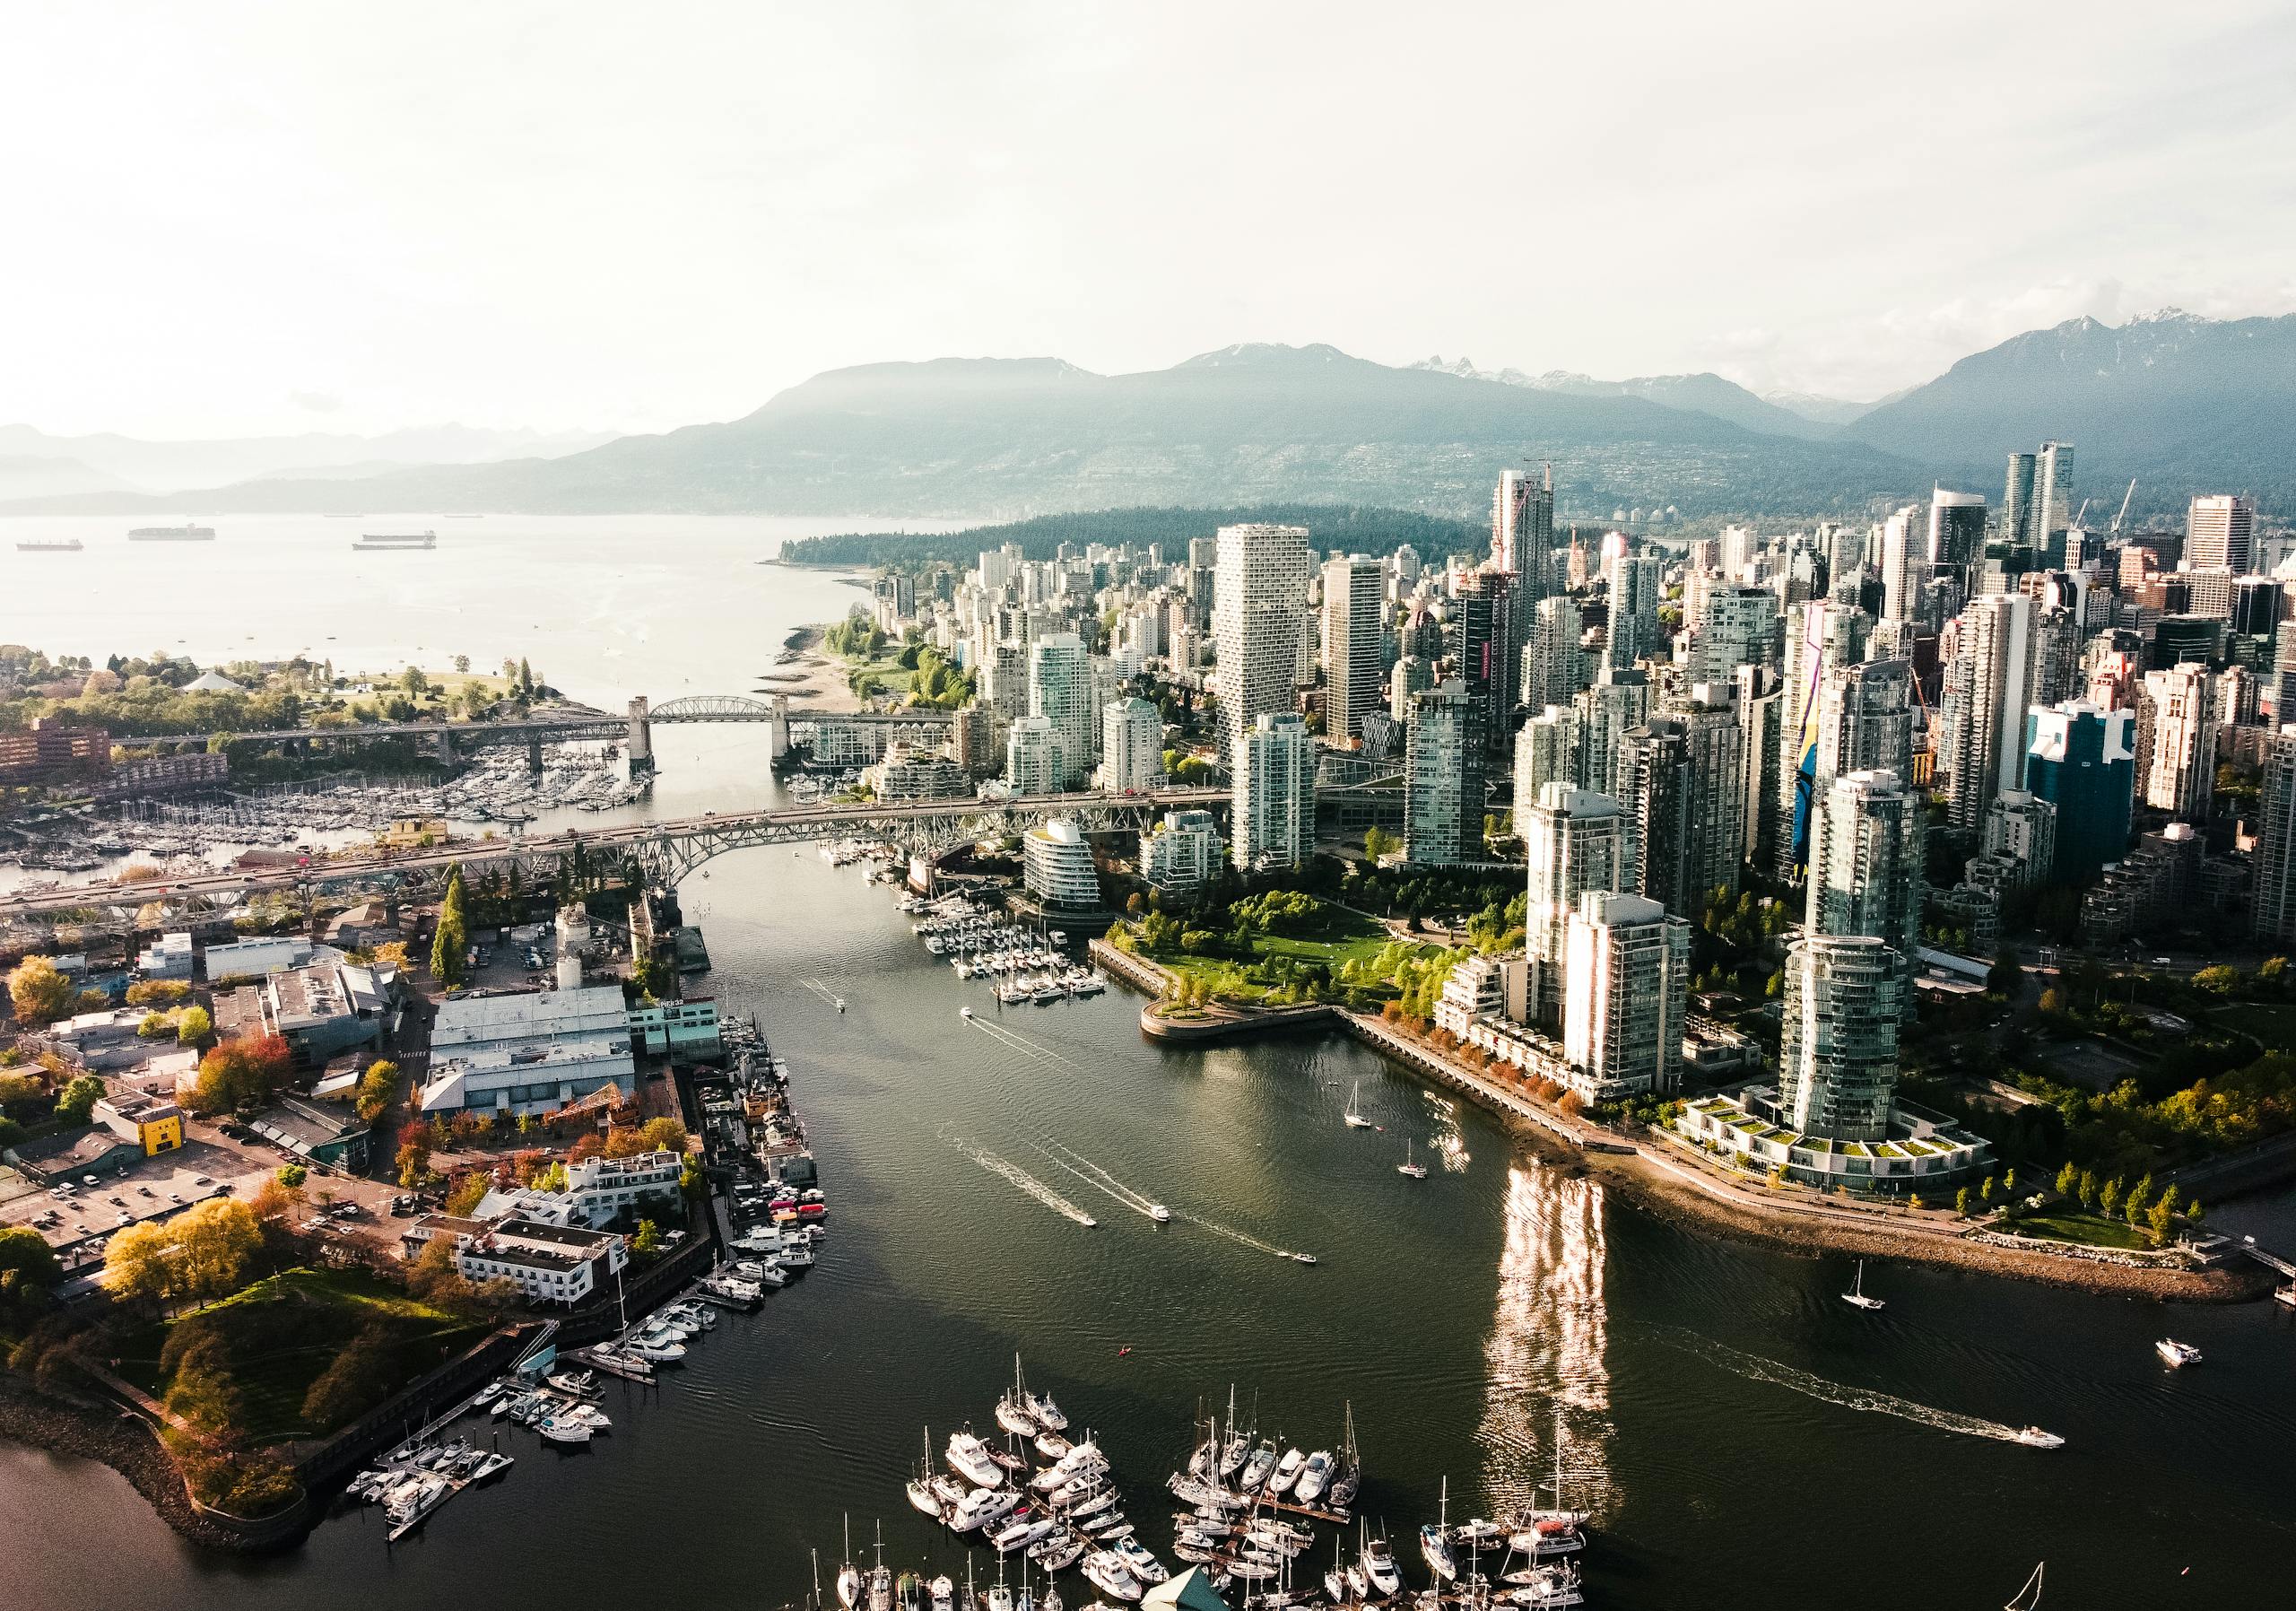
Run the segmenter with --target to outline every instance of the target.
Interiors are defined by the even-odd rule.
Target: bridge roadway
[[[474,870],[511,862],[531,873],[553,868],[567,856],[637,858],[650,876],[674,883],[713,857],[733,849],[852,835],[873,835],[918,851],[946,849],[994,833],[1009,833],[1056,816],[1075,816],[1088,832],[1141,827],[1166,809],[1225,807],[1231,793],[1222,788],[1172,788],[1137,795],[1092,791],[1001,799],[960,798],[886,804],[819,805],[745,813],[718,814],[545,835],[465,841],[430,849],[335,858],[302,866],[211,874],[170,882],[99,883],[0,897],[0,919],[33,920],[50,914],[95,908],[219,901],[280,889],[386,888],[413,896],[437,885],[452,863]]]
[[[305,727],[230,732],[233,740],[263,743],[308,742],[333,743],[407,736],[471,745],[580,736],[618,737],[646,723],[772,722],[795,727],[830,722],[878,727],[946,727],[954,719],[951,711],[935,709],[906,709],[885,711],[839,711],[787,703],[785,695],[764,701],[732,696],[689,696],[648,708],[641,703],[628,715],[581,709],[505,720],[461,723],[430,722],[379,722],[329,727]],[[156,745],[205,745],[208,734],[113,735],[116,743]]]

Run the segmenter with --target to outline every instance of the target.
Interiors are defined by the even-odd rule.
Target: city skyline
[[[960,17],[908,6],[821,18],[709,7],[609,34],[517,8],[394,10],[386,27],[261,5],[16,18],[0,125],[28,163],[11,197],[20,251],[0,274],[24,320],[0,412],[53,431],[205,437],[438,423],[642,431],[738,415],[811,374],[862,362],[957,355],[1058,356],[1106,374],[1152,369],[1237,342],[1330,343],[1390,364],[1470,353],[1479,366],[1629,377],[1712,370],[1750,386],[1867,401],[1931,378],[1969,351],[2082,314],[2115,323],[2170,305],[2220,317],[2296,309],[2286,196],[2291,39],[2266,5],[2206,6],[2164,39],[2108,9],[2058,7],[2014,30],[1972,5],[1902,21],[1779,4],[1726,22],[1686,10],[1652,27],[1467,5],[1370,53],[1360,30],[1269,14],[1219,18],[1223,49],[1200,49],[1208,17],[1179,10],[1089,19],[1033,6]],[[1877,64],[1897,79],[1950,82],[1960,115],[1912,127],[1867,115]],[[1433,93],[1482,59],[1555,61],[1527,123],[1508,96]],[[1896,249],[1909,219],[1968,214],[1988,243],[1977,263]],[[1314,119],[1336,87],[1394,102],[1402,118]],[[1423,242],[1470,228],[1486,250],[1430,256]],[[185,79],[235,84],[231,96],[182,97]],[[2045,32],[2054,71],[2031,73],[2031,37]],[[100,71],[109,89],[93,120],[86,81]],[[1680,242],[1715,242],[1686,275]],[[2020,205],[1985,205],[2010,173]],[[2125,106],[2105,91],[2154,86]]]

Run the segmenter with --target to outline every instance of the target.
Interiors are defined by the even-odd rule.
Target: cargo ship
[[[436,534],[432,529],[416,533],[363,534],[352,545],[355,551],[374,551],[429,550],[436,547]]]
[[[192,524],[178,527],[155,527],[131,529],[127,535],[130,541],[213,541],[216,535],[213,528]]]
[[[14,545],[19,552],[35,553],[47,552],[81,552],[85,545],[78,537],[61,541],[20,541]]]

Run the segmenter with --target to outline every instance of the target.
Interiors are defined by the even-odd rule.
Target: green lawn
[[[2080,1245],[2141,1251],[2152,1246],[2149,1235],[2118,1219],[2109,1219],[2072,1207],[2062,1207],[2049,1212],[2021,1217],[2004,1227],[2012,1234],[2066,1241]]]
[[[2255,1002],[2234,1002],[2218,1010],[2214,1014],[2215,1022],[2254,1037],[2268,1050],[2296,1051],[2296,1006]]]
[[[310,1385],[352,1339],[372,1329],[387,1339],[398,1382],[410,1380],[475,1342],[489,1328],[430,1306],[359,1272],[297,1268],[257,1284],[225,1300],[124,1339],[118,1370],[124,1377],[158,1397],[166,1393],[161,1355],[171,1337],[190,1329],[221,1345],[244,1404],[243,1431],[257,1443],[318,1435],[333,1428],[309,1425],[300,1411]]]

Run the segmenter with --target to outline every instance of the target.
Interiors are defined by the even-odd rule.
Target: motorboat
[[[1144,1583],[1152,1585],[1164,1581],[1170,1575],[1169,1570],[1133,1537],[1125,1537],[1117,1541],[1113,1547],[1131,1575]]]
[[[1029,1549],[1030,1557],[1050,1572],[1064,1570],[1082,1557],[1087,1546],[1085,1537],[1076,1533],[1063,1529],[1046,1536]]]
[[[1844,1302],[1858,1309],[1868,1311],[1879,1311],[1884,1307],[1884,1301],[1864,1294],[1862,1288],[1864,1261],[1861,1258],[1857,1263],[1852,1291],[1841,1294]]]
[[[952,1581],[944,1574],[935,1577],[926,1588],[933,1611],[953,1611],[954,1598],[954,1587]]]
[[[2062,1437],[2035,1426],[2026,1426],[2014,1434],[2013,1441],[2025,1446],[2044,1449],[2056,1449],[2063,1446],[2065,1441]]]
[[[2179,1368],[2201,1363],[2203,1356],[2201,1352],[2196,1346],[2170,1338],[2163,1338],[2155,1343],[2156,1352],[2167,1365]]]
[[[1024,1509],[1019,1511],[991,1537],[990,1543],[1001,1553],[1008,1553],[1033,1543],[1051,1532],[1056,1524],[1052,1519],[1031,1509]]]
[[[953,1506],[961,1503],[973,1493],[952,1475],[944,1472],[936,1474],[931,1478],[931,1487],[935,1496],[944,1506]]]
[[[1045,1431],[1057,1433],[1065,1430],[1069,1424],[1068,1418],[1048,1393],[1026,1395],[1026,1407],[1031,1418]]]
[[[1257,1491],[1267,1482],[1278,1460],[1278,1451],[1272,1441],[1262,1438],[1254,1447],[1245,1460],[1239,1481],[1239,1487],[1247,1493]]]
[[[1292,1495],[1296,1502],[1305,1505],[1313,1503],[1322,1495],[1329,1483],[1333,1468],[1332,1458],[1328,1451],[1318,1451],[1309,1455],[1299,1472],[1292,1487]]]
[[[562,1415],[552,1415],[537,1422],[535,1430],[545,1441],[563,1445],[585,1445],[591,1441],[594,1434],[593,1429],[587,1423]]]
[[[1289,1494],[1306,1463],[1306,1454],[1295,1446],[1286,1450],[1266,1481],[1266,1492],[1278,1496]]]
[[[1401,1590],[1402,1583],[1399,1569],[1387,1541],[1383,1537],[1367,1539],[1361,1548],[1360,1558],[1366,1579],[1378,1598],[1391,1597]]]
[[[1113,1487],[1103,1487],[1062,1507],[1069,1520],[1074,1521],[1098,1515],[1113,1508],[1118,1502],[1118,1495]]]
[[[1021,1494],[1009,1488],[982,1488],[970,1493],[952,1506],[947,1516],[947,1525],[960,1532],[967,1532],[1003,1520],[1022,1503]]]
[[[958,1475],[983,1488],[994,1488],[1003,1485],[1004,1473],[1003,1467],[993,1459],[987,1446],[968,1430],[951,1435],[944,1451],[948,1463]]]
[[[1082,1563],[1082,1572],[1093,1586],[1118,1601],[1127,1603],[1139,1601],[1144,1591],[1144,1586],[1130,1573],[1122,1557],[1112,1549],[1104,1549],[1087,1555]]]
[[[1458,1546],[1482,1550],[1498,1547],[1506,1536],[1506,1530],[1494,1522],[1485,1519],[1474,1519],[1459,1525],[1452,1533],[1453,1541]]]
[[[1032,1441],[1039,1456],[1048,1460],[1057,1461],[1070,1452],[1073,1446],[1057,1432],[1048,1431],[1038,1435]]]
[[[1149,1210],[1149,1216],[1155,1222],[1161,1223],[1169,1223],[1172,1217],[1171,1211],[1163,1204],[1152,1204]]]

